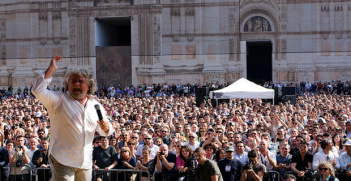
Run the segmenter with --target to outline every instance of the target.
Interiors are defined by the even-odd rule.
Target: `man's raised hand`
[[[57,56],[53,58],[50,63],[50,68],[51,68],[55,71],[59,70],[58,69],[57,65],[56,64],[58,61],[59,60],[63,57],[60,56]]]

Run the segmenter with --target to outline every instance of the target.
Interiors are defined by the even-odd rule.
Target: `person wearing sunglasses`
[[[236,181],[240,179],[242,165],[241,161],[235,158],[234,157],[234,148],[230,146],[228,147],[226,147],[225,151],[226,157],[218,162],[218,166],[220,170],[223,177],[223,180],[228,181]]]
[[[127,145],[130,150],[132,154],[132,157],[136,158],[135,153],[137,149],[136,145],[136,141],[133,139],[129,140],[128,139]]]
[[[216,152],[217,148],[213,143],[210,143],[203,146],[204,150],[205,148],[206,154],[206,158],[210,160],[213,160],[214,154]]]
[[[335,177],[335,172],[333,166],[327,161],[323,161],[318,164],[318,171],[321,175],[320,181],[339,181],[338,178]]]
[[[189,146],[193,151],[200,146],[200,143],[196,141],[197,135],[195,133],[191,132],[190,131],[188,138],[188,142],[184,143],[185,146]]]
[[[120,158],[118,161],[118,165],[117,163],[116,169],[135,169],[137,162],[137,160],[131,156],[133,155],[128,147],[122,147],[121,150],[120,154]],[[122,172],[118,172],[118,180],[124,180],[128,181],[132,179],[130,179],[133,175],[133,173],[131,172],[126,172],[125,174]],[[125,177],[124,175],[126,175],[126,179]]]
[[[280,153],[282,154],[277,155],[276,158],[277,163],[274,167],[274,170],[278,171],[280,175],[280,176],[284,176],[285,173],[290,170],[291,161],[292,159],[292,155],[289,154],[290,149],[290,145],[288,144],[282,143],[280,146]]]
[[[156,145],[152,143],[152,139],[151,135],[147,134],[146,134],[143,139],[144,139],[144,143],[143,145],[139,145],[135,154],[137,159],[143,158],[142,157],[142,151],[145,146],[148,146],[146,147],[150,148],[151,152],[150,154],[150,158],[154,159],[155,158],[157,153],[159,150],[159,146]]]
[[[175,152],[177,156],[179,156],[181,152],[180,151],[182,146],[184,146],[184,142],[180,140],[176,142],[176,151]]]
[[[312,166],[313,170],[317,170],[318,166],[319,163],[325,161],[331,162],[332,166],[336,166],[336,161],[339,156],[337,152],[334,153],[332,150],[333,144],[332,140],[329,138],[326,139],[323,139],[320,144],[321,144],[321,147],[322,151],[317,152],[313,157],[313,164]]]
[[[299,142],[299,151],[292,156],[291,167],[291,171],[293,171],[298,176],[297,180],[301,180],[302,181],[305,174],[306,168],[311,169],[312,169],[312,165],[313,157],[312,153],[309,152],[308,143],[304,140],[303,140]]]

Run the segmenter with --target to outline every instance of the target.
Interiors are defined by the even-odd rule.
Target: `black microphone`
[[[99,104],[97,104],[93,107],[95,107],[97,114],[99,118],[99,121],[103,120],[102,114],[101,113]]]

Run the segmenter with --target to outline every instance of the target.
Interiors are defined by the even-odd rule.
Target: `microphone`
[[[99,104],[97,104],[93,107],[95,107],[98,117],[99,117],[99,121],[101,121],[103,118],[101,113]]]

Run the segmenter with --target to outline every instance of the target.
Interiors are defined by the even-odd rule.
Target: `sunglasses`
[[[232,153],[232,151],[226,151],[226,153]]]
[[[176,145],[177,147],[181,147],[183,145]]]
[[[191,139],[195,138],[196,137],[190,136],[188,137]]]
[[[97,144],[101,144],[101,142],[94,142]]]
[[[139,137],[130,137],[133,139],[137,139]]]
[[[217,131],[216,133],[223,133],[221,131]]]
[[[321,139],[317,139],[317,141],[323,141]]]
[[[151,140],[151,138],[145,138],[145,140]]]
[[[129,152],[125,150],[123,150],[125,151],[121,151],[121,153]]]
[[[162,133],[166,133],[168,131],[161,131]]]
[[[214,149],[212,147],[208,147],[205,149]]]
[[[190,131],[190,129],[185,129],[185,131]]]
[[[329,169],[327,168],[320,168],[320,171],[327,171]]]
[[[286,148],[282,148],[282,150],[289,150]]]
[[[136,145],[133,143],[128,143],[128,145]]]

